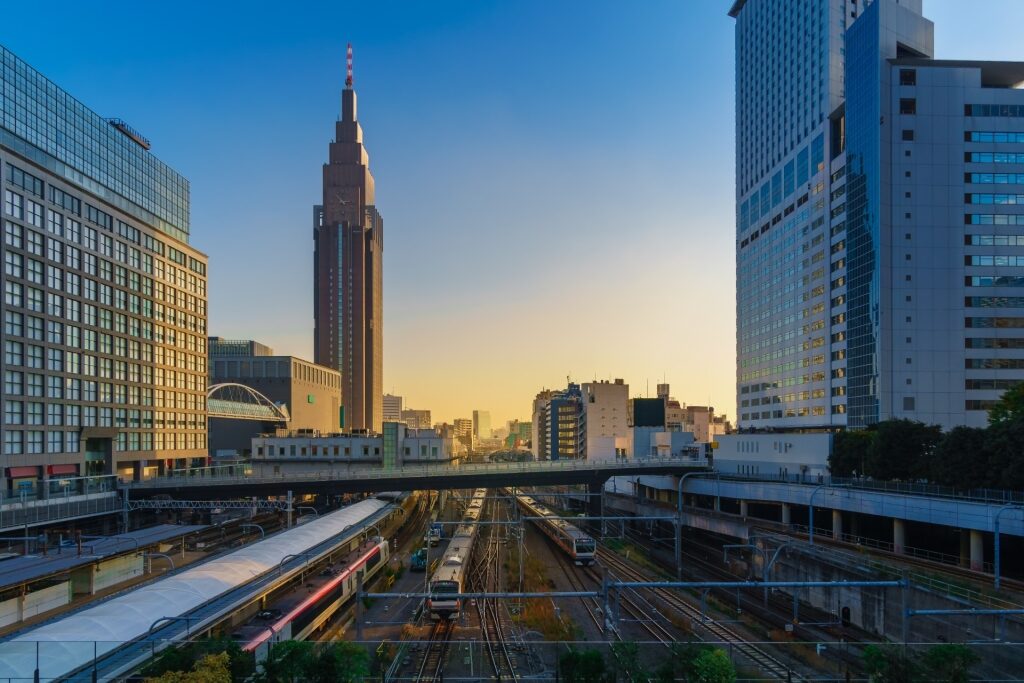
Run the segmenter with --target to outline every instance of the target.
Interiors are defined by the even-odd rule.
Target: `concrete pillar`
[[[959,536],[959,553],[960,557],[959,566],[963,568],[970,568],[970,532],[966,529],[961,529]]]
[[[900,554],[904,554],[905,550],[905,520],[893,518],[893,548],[895,553]]]
[[[720,497],[716,496],[715,495],[714,500],[713,508],[715,512],[720,512],[721,510],[721,501]]]
[[[739,500],[740,512],[740,516],[744,518],[748,517],[749,513],[748,506],[748,502],[745,500]]]
[[[981,532],[976,530],[970,530],[970,568],[975,571],[984,571],[984,564],[983,537]]]
[[[843,522],[842,511],[834,509],[832,511],[832,534],[834,539],[840,539],[843,534]]]
[[[791,505],[787,503],[781,503],[781,523],[785,525],[791,524]]]

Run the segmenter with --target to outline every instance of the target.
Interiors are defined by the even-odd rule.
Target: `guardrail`
[[[759,474],[741,474],[721,472],[719,475],[722,480],[770,482],[814,486],[825,485],[840,488],[911,495],[934,498],[945,498],[971,502],[994,503],[1024,503],[1024,491],[1018,491],[991,489],[980,489],[960,490],[950,487],[914,482],[883,481],[861,478],[834,477],[826,475],[815,476],[801,475]]]
[[[65,498],[56,498],[44,501],[35,501],[31,504],[11,504],[0,507],[0,531],[19,528],[68,519],[116,512],[122,509],[121,499],[115,491]]]
[[[500,463],[472,463],[455,466],[445,465],[423,465],[388,468],[351,468],[334,467],[330,469],[304,472],[254,473],[253,462],[242,465],[224,465],[176,470],[169,475],[127,484],[132,489],[159,488],[184,485],[206,485],[216,483],[276,483],[292,481],[301,482],[313,480],[362,480],[422,477],[455,477],[481,474],[545,472],[581,472],[634,470],[640,473],[651,467],[676,466],[690,468],[706,468],[706,461],[688,458],[644,458],[640,459],[599,461],[561,460],[555,461]],[[305,464],[316,461],[303,459],[295,462]],[[275,464],[284,462],[275,460]]]

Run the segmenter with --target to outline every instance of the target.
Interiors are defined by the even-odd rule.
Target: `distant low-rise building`
[[[401,417],[400,421],[405,423],[411,429],[428,429],[432,427],[431,411],[419,409],[405,409],[401,411]]]
[[[214,337],[209,340],[210,358],[209,364],[210,384],[235,383],[250,387],[274,402],[285,407],[291,419],[286,428],[295,431],[302,430],[319,433],[331,433],[341,431],[340,372],[293,356],[275,356],[271,348],[250,340],[230,340]],[[281,427],[279,423],[235,419],[209,418],[209,442],[211,452],[216,455],[249,456],[253,437]]]
[[[564,391],[543,391],[538,394],[534,402],[534,420],[536,439],[533,448],[534,457],[541,460],[582,459],[586,457],[586,417],[584,411],[584,398],[579,384],[570,383]]]
[[[383,397],[383,420],[396,422],[402,420],[403,404],[403,397],[386,393]]]
[[[383,434],[373,435],[344,433],[320,435],[283,430],[254,437],[251,444],[253,463],[263,471],[273,472],[273,466],[288,462],[290,471],[295,471],[295,464],[306,463],[312,468],[329,469],[334,466],[364,465],[369,466],[398,467],[405,463],[448,462],[452,456],[452,442],[435,429],[411,429],[401,422],[385,422],[383,426]]]

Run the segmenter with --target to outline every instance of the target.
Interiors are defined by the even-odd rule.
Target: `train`
[[[342,569],[298,604],[278,617],[257,635],[242,645],[242,651],[255,653],[257,661],[265,660],[272,644],[286,640],[304,640],[314,633],[340,609],[344,608],[351,601],[359,587],[359,576],[361,575],[365,586],[372,577],[386,565],[390,555],[390,545],[388,541],[379,537],[372,540],[365,549],[360,551],[357,558]]]
[[[588,566],[595,563],[596,541],[577,527],[559,516],[534,498],[525,494],[515,493],[515,497],[525,516],[544,519],[532,519],[537,528],[549,538],[579,566]]]
[[[481,488],[475,490],[463,516],[462,522],[456,529],[444,553],[442,561],[431,577],[429,585],[430,596],[426,604],[431,619],[436,621],[457,619],[461,613],[462,602],[458,597],[462,592],[469,575],[471,559],[479,527],[476,523],[480,518],[487,493],[486,489]]]

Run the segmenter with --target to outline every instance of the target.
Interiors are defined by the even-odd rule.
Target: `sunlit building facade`
[[[827,1],[784,3],[749,0],[735,2],[737,66],[737,398],[740,429],[862,427],[890,418],[909,418],[946,426],[986,424],[986,411],[1002,392],[1024,378],[1024,252],[1017,205],[1024,202],[1024,109],[1022,64],[933,60],[933,25],[921,15],[921,0]]]
[[[135,480],[206,460],[206,257],[189,245],[189,182],[150,153],[148,141],[121,121],[102,118],[10,52],[0,46],[0,176],[3,188],[4,267],[3,390],[3,473],[8,491],[38,491],[40,482],[49,478],[111,473]]]

